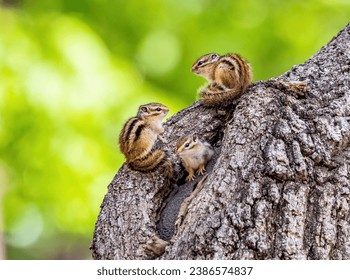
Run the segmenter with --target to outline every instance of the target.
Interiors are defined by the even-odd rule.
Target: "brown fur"
[[[198,59],[192,68],[193,72],[206,78],[211,83],[201,91],[201,103],[205,106],[227,105],[244,93],[252,82],[252,70],[248,62],[238,54],[227,54],[221,57],[217,60],[210,61],[211,54],[207,54]],[[199,66],[197,62],[205,60],[206,62]]]
[[[217,91],[206,88],[200,92],[201,98],[201,102],[204,106],[211,107],[219,105],[227,105],[231,103],[241,95],[243,93],[239,90],[232,89],[226,90],[217,90]]]
[[[160,150],[153,150],[156,141],[161,133],[163,133],[162,120],[168,112],[168,108],[160,103],[148,103],[150,104],[140,105],[137,116],[129,119],[125,124],[119,136],[119,143],[121,152],[125,155],[127,164],[131,169],[142,172],[151,172],[161,165],[164,165],[169,176],[172,175],[172,166],[166,163],[165,159],[166,155],[164,151]]]
[[[206,165],[212,157],[214,152],[210,144],[205,141],[201,141],[196,138],[198,137],[191,135],[179,138],[176,147],[176,152],[180,157],[184,167],[188,173],[186,180],[189,181],[193,181],[195,177],[195,172],[200,175],[205,171],[205,167]]]

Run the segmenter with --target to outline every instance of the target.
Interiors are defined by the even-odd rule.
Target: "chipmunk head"
[[[221,56],[215,53],[211,53],[202,56],[198,59],[195,62],[192,66],[192,72],[205,78],[210,82],[211,82],[213,78],[214,72],[216,66],[216,62],[220,59]]]
[[[162,119],[166,116],[169,111],[169,108],[164,105],[163,105],[160,103],[151,103],[143,105],[142,105],[139,107],[137,116],[143,119],[152,118],[157,118]]]
[[[199,141],[197,136],[193,135],[186,135],[188,136],[180,137],[178,140],[176,146],[176,152],[177,154],[181,154],[192,149],[197,145]]]

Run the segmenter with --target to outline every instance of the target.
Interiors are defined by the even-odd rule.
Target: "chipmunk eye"
[[[161,109],[162,108],[158,107],[157,106],[156,111],[161,111]]]
[[[198,64],[198,66],[201,66],[204,62],[203,61],[199,61]]]
[[[189,143],[186,143],[185,146],[186,148],[189,147]]]

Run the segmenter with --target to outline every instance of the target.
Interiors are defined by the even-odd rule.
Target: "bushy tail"
[[[165,160],[165,159],[161,162],[160,166],[164,167],[166,173],[167,175],[169,185],[173,177],[173,168],[172,164],[169,160]]]
[[[203,89],[200,93],[201,97],[200,100],[203,105],[207,107],[211,107],[223,105],[228,105],[242,94],[242,90],[232,89],[220,90],[207,87]]]
[[[147,154],[145,157],[136,159],[132,161],[128,162],[129,166],[136,171],[147,172],[153,171],[163,160],[165,157],[165,152],[161,150],[154,150]]]
[[[150,172],[154,171],[157,167],[163,166],[167,175],[167,176],[170,180],[173,176],[173,168],[171,162],[169,162],[166,158],[166,154],[164,151],[160,150],[154,150],[147,154],[144,158],[140,158],[129,162],[128,163],[131,169],[142,172]]]

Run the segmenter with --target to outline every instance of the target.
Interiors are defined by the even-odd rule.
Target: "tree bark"
[[[336,37],[305,63],[294,67],[286,73],[275,79],[255,83],[233,104],[225,108],[206,108],[197,103],[176,114],[165,123],[164,143],[159,143],[160,147],[167,151],[175,169],[174,183],[166,188],[166,179],[161,168],[153,173],[145,174],[130,171],[124,164],[109,186],[97,221],[91,248],[94,259],[146,259],[151,258],[144,248],[149,239],[156,235],[169,242],[159,259],[350,259],[350,144],[350,24]],[[207,177],[199,185],[200,176],[193,184],[184,184],[184,170],[174,152],[175,145],[178,138],[189,133],[194,133],[207,140],[215,147],[216,154],[207,169]],[[306,95],[297,94],[285,84],[304,81],[308,84]],[[182,219],[178,220],[179,210],[188,195],[186,212],[182,212]],[[174,225],[178,221],[176,230]]]

